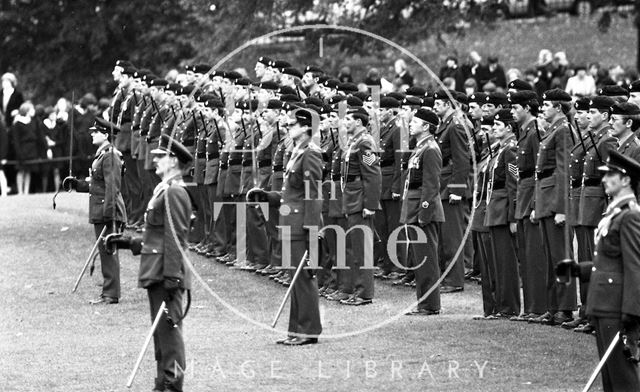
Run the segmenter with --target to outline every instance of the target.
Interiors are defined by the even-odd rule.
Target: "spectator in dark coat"
[[[399,59],[395,62],[394,66],[396,74],[396,78],[400,78],[402,80],[402,84],[405,89],[413,86],[414,82],[413,76],[409,72],[406,63],[403,59]]]
[[[455,82],[454,90],[464,92],[464,81],[463,76],[461,70],[458,65],[458,61],[456,57],[451,55],[447,57],[445,65],[440,70],[439,74],[439,78],[442,82],[447,78],[452,78]]]
[[[0,111],[0,196],[7,196],[9,192],[8,187],[7,179],[4,170],[4,166],[7,160],[7,155],[9,147],[9,139],[6,125],[4,116]]]
[[[37,172],[40,166],[40,163],[31,163],[28,161],[46,158],[46,143],[42,129],[34,117],[35,113],[35,109],[33,105],[30,101],[26,101],[20,107],[18,113],[14,118],[14,123],[10,130],[17,162],[17,174],[16,181],[18,194],[29,194],[32,173]]]
[[[47,107],[45,110],[46,117],[43,121],[46,141],[48,146],[47,157],[52,159],[62,158],[68,155],[68,128],[66,122],[58,118],[56,111],[53,107]],[[48,166],[53,176],[55,189],[59,189],[60,185],[60,169],[65,165],[65,161],[54,161]],[[48,180],[49,176],[43,176],[43,189],[47,190]]]
[[[484,79],[480,81],[480,86],[482,86],[490,81],[498,87],[506,90],[507,85],[505,73],[504,68],[500,65],[497,56],[490,56],[488,59],[488,66],[486,70],[486,75]]]
[[[96,147],[92,143],[91,133],[89,129],[95,121],[97,109],[97,101],[94,95],[89,93],[84,95],[73,109],[74,113],[74,156],[82,156],[78,160],[74,160],[73,175],[79,175],[83,177],[87,175],[90,166],[96,152]]]

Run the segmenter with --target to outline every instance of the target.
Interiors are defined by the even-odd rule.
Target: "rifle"
[[[538,119],[534,118],[534,124],[537,136],[539,143],[541,140],[541,136],[537,120]]]

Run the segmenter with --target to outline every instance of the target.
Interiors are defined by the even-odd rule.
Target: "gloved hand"
[[[573,260],[562,260],[556,264],[555,268],[556,276],[566,276],[579,277],[580,273],[580,268],[578,263]]]
[[[624,331],[631,331],[640,328],[640,317],[633,315],[623,313],[621,319],[623,330]]]
[[[113,233],[106,236],[104,240],[105,248],[108,254],[113,254],[118,249],[130,249],[133,255],[139,255],[141,251],[142,244],[141,239],[132,237],[121,233]]]
[[[63,181],[62,185],[64,190],[67,191],[76,190],[78,182],[78,179],[74,177],[70,176],[67,176]]]
[[[255,187],[249,190],[246,195],[246,201],[249,202],[268,202],[268,199],[266,191],[260,188]]]

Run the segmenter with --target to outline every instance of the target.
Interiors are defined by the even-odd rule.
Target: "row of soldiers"
[[[123,189],[131,224],[138,225],[158,178],[154,176],[149,152],[162,134],[170,134],[193,152],[195,160],[190,179],[197,208],[193,250],[234,267],[267,275],[287,286],[292,276],[282,268],[287,252],[278,224],[279,216],[297,212],[255,205],[237,209],[233,203],[244,203],[249,189],[281,190],[284,173],[294,146],[287,131],[296,110],[310,110],[317,119],[317,143],[324,153],[322,212],[324,224],[332,230],[322,230],[318,274],[319,292],[328,299],[353,306],[371,303],[374,296],[374,276],[417,287],[418,315],[440,312],[439,294],[463,291],[466,267],[481,272],[484,319],[507,318],[590,330],[582,311],[574,321],[577,303],[576,284],[558,285],[553,268],[558,261],[572,256],[569,244],[574,234],[578,243],[578,260],[590,260],[593,252],[593,233],[608,201],[596,168],[613,148],[635,157],[638,142],[635,137],[637,106],[624,102],[640,90],[640,86],[605,88],[597,98],[575,100],[561,90],[551,90],[539,97],[526,82],[516,80],[509,83],[509,94],[498,93],[466,95],[444,90],[431,93],[415,85],[404,93],[377,94],[376,89],[364,93],[353,83],[341,83],[313,65],[300,71],[287,62],[261,57],[255,65],[256,82],[233,71],[212,70],[205,63],[187,67],[181,84],[170,82],[120,60],[113,71],[119,82],[111,109],[111,119],[122,128],[114,143],[123,154],[126,166]],[[618,131],[608,125],[612,115],[622,118]],[[588,284],[580,282],[580,298],[584,308]],[[439,289],[423,295],[448,270]],[[520,279],[523,291],[521,308]]]

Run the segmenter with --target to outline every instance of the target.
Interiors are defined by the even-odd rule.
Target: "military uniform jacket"
[[[138,93],[134,90],[132,94],[134,94],[134,103],[135,107],[132,119],[131,130],[131,155],[135,158],[139,157],[140,153],[140,144],[141,140],[140,129],[140,124],[143,114],[145,110],[148,105],[147,100],[143,95]]]
[[[235,196],[239,194],[241,190],[242,162],[243,149],[245,137],[242,128],[237,127],[234,136],[233,140],[235,143],[230,149],[228,157],[228,168],[224,188],[224,195]]]
[[[624,155],[632,158],[640,162],[640,139],[634,134],[632,134],[626,139],[620,143],[619,141],[617,151]]]
[[[166,278],[179,279],[181,288],[191,289],[191,274],[185,263],[183,256],[188,236],[192,209],[191,200],[185,187],[179,176],[167,181],[162,181],[156,187],[146,210],[139,275],[139,286],[145,288],[153,284],[163,282]],[[172,225],[168,224],[171,219]]]
[[[118,222],[126,222],[125,204],[121,192],[122,168],[122,162],[121,153],[110,144],[99,147],[91,167],[89,181],[83,180],[78,180],[77,192],[89,193],[90,197],[89,202],[89,223],[95,224],[108,222],[114,220]]]
[[[134,91],[131,90],[127,92],[125,97],[121,103],[121,109],[116,120],[116,124],[119,124],[120,132],[115,137],[114,146],[120,151],[125,154],[130,154],[132,146],[132,120],[135,110]]]
[[[510,137],[501,144],[499,149],[490,160],[488,165],[489,177],[489,181],[487,185],[487,207],[484,224],[489,227],[504,225],[515,222],[515,210],[517,186],[517,167],[516,163],[517,145],[514,137]]]
[[[336,185],[339,181],[333,183],[331,176],[331,167],[333,156],[333,152],[335,148],[335,137],[332,133],[330,136],[329,132],[334,132],[330,129],[327,129],[321,136],[321,142],[320,146],[322,151],[323,164],[322,185],[322,196],[323,202],[322,213],[328,213],[329,209],[330,199],[335,196],[335,191]]]
[[[380,163],[382,179],[381,200],[391,200],[393,193],[398,194],[402,194],[401,171],[401,139],[400,128],[395,124],[395,119],[391,119],[382,125],[380,132]]]
[[[154,170],[153,157],[150,151],[158,147],[160,135],[161,135],[165,119],[167,119],[171,116],[170,110],[168,106],[164,106],[158,110],[160,111],[154,114],[149,127],[149,131],[146,137],[147,147],[145,163],[145,170]]]
[[[272,139],[272,175],[270,181],[270,190],[277,190],[281,189],[283,181],[285,155],[287,147],[287,141],[288,137],[277,127],[275,136]]]
[[[255,156],[257,160],[256,164],[252,166],[252,171],[257,167],[257,172],[255,175],[257,183],[256,186],[264,190],[268,190],[273,171],[272,166],[273,162],[273,141],[276,131],[275,126],[268,126],[260,129],[260,132],[257,132],[255,136],[256,140],[256,151]],[[251,154],[249,156],[251,160]]]
[[[551,124],[548,130],[542,138],[539,149],[536,162],[535,209],[535,214],[538,219],[566,213],[565,196],[568,192],[567,183],[567,163],[565,158],[569,151],[570,146],[573,146],[571,132],[565,117],[558,119]],[[573,135],[573,140],[575,140],[575,135]]]
[[[444,222],[444,212],[440,195],[440,187],[439,180],[442,167],[442,156],[437,142],[429,135],[420,140],[408,161],[408,171],[402,197],[402,204],[400,216],[400,222],[404,224],[416,224],[425,225],[434,222]],[[424,202],[428,203],[425,208]]]
[[[343,213],[347,215],[361,212],[365,208],[369,210],[379,210],[381,207],[380,203],[381,187],[381,174],[378,155],[376,154],[377,148],[373,137],[363,129],[359,134],[355,135],[347,147],[343,157],[341,172],[341,184],[343,196]]]
[[[441,197],[444,200],[448,200],[450,194],[465,197],[471,196],[468,184],[468,180],[471,169],[470,152],[465,130],[460,120],[455,117],[454,112],[443,118],[435,134],[435,139],[439,144],[442,155],[442,170],[440,179]]]
[[[534,117],[526,124],[521,128],[518,134],[516,163],[518,168],[518,177],[515,215],[516,219],[522,219],[529,216],[534,207],[535,191],[535,179],[534,177],[536,164],[536,160],[542,135],[542,131],[536,129],[536,121]]]
[[[328,216],[334,218],[343,218],[344,214],[342,211],[343,197],[341,185],[341,176],[342,160],[344,153],[337,136],[336,137],[335,144],[332,153],[330,164],[330,169],[331,189],[334,193],[329,196]]]
[[[204,181],[204,185],[216,184],[218,180],[218,176],[220,159],[220,151],[224,143],[224,134],[223,130],[214,118],[210,118],[206,118],[204,126],[208,131],[208,135],[206,145],[206,165]]]
[[[484,224],[486,214],[487,200],[487,188],[490,177],[490,173],[488,169],[489,162],[492,156],[489,152],[488,148],[485,148],[483,153],[477,163],[477,171],[476,178],[477,182],[476,199],[476,206],[471,223],[471,230],[478,232],[488,232],[488,228]],[[497,152],[499,144],[495,144],[489,148],[492,149],[492,154]]]
[[[589,147],[591,143],[588,136],[581,136],[582,142],[578,141],[573,147],[570,152],[569,174],[570,188],[570,203],[567,214],[567,223],[572,226],[577,225],[579,214],[579,207],[582,184],[582,176],[586,151]]]
[[[636,204],[634,195],[630,195],[609,206],[605,215],[596,232],[596,250],[590,280],[587,303],[586,314],[590,316],[618,318],[624,313],[640,317],[640,210]]]
[[[304,227],[315,227],[319,230],[323,227],[322,214],[322,205],[320,185],[322,177],[323,162],[321,149],[311,141],[295,148],[285,170],[283,186],[280,192],[274,191],[268,193],[270,205],[280,204],[280,217],[279,226],[290,228],[291,240],[304,240],[309,238]]]
[[[617,148],[617,140],[608,133],[610,127],[605,125],[599,129],[593,132],[593,137],[596,144],[596,148],[591,143],[587,150],[583,171],[578,221],[578,225],[596,227],[604,212],[607,204],[607,196],[604,191],[604,188],[601,182],[604,174],[596,169],[606,161],[610,152]]]

